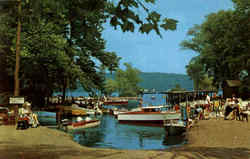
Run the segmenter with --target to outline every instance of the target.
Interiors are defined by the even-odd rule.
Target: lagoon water
[[[95,128],[91,128],[87,129],[83,132],[73,134],[73,140],[78,143],[84,146],[90,147],[101,148],[126,149],[142,149],[147,150],[151,149],[151,150],[155,149],[157,150],[162,149],[166,149],[172,147],[181,146],[186,143],[184,136],[166,137],[166,133],[164,128],[156,127],[151,127],[134,125],[120,124],[114,116],[110,115],[103,115],[98,118],[101,120],[101,124]],[[143,96],[143,102],[144,100],[143,106],[146,107],[150,105],[165,105],[166,101],[165,100],[165,96],[161,94],[154,94],[154,98],[152,98],[152,94],[147,94]],[[138,107],[138,101],[129,101],[129,104],[125,107],[130,109]],[[105,106],[105,108],[111,109],[113,106]],[[46,121],[45,124],[49,124]],[[118,105],[114,107],[119,107]]]
[[[168,148],[172,146],[182,146],[185,142],[184,137],[180,136],[170,137],[166,138],[164,128],[156,127],[137,126],[135,125],[120,124],[114,116],[110,115],[104,115],[99,119],[101,119],[101,123],[99,127],[95,128],[90,128],[81,133],[77,133],[73,134],[74,138],[72,139],[78,143],[85,146],[99,148],[103,148],[126,149],[143,149],[147,150],[150,149],[164,149]]]

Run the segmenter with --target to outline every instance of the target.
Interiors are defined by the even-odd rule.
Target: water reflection
[[[183,140],[180,138],[174,139],[177,137],[166,138],[164,128],[156,127],[150,127],[130,125],[120,124],[118,122],[113,116],[107,115],[103,115],[101,119],[101,123],[100,127],[87,129],[84,133],[80,133],[74,134],[74,140],[80,144],[85,146],[92,147],[108,148],[123,149],[164,149],[168,148],[173,145],[176,145],[176,141],[178,141],[177,144],[182,144]]]
[[[163,141],[163,145],[170,146],[180,146],[187,143],[185,136],[184,135],[182,136],[166,136]]]

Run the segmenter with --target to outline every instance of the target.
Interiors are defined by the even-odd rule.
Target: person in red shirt
[[[179,105],[177,103],[174,107],[175,111],[179,111],[180,109]]]

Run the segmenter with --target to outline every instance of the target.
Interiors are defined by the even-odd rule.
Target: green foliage
[[[106,21],[115,28],[119,26],[124,32],[128,31],[133,32],[137,27],[141,33],[148,33],[153,30],[160,36],[160,28],[173,30],[176,26],[177,21],[169,19],[162,20],[161,15],[154,11],[150,11],[146,6],[147,3],[153,4],[155,0],[146,0],[142,1],[134,0],[120,0],[116,3],[104,0],[59,0],[55,1],[49,0],[30,0],[26,1],[22,1],[22,12],[20,16],[22,25],[21,34],[21,65],[20,69],[21,91],[21,95],[29,96],[33,100],[33,104],[42,105],[44,96],[50,96],[55,92],[62,91],[65,96],[66,89],[75,90],[78,86],[79,81],[85,90],[93,94],[98,90],[103,90],[104,83],[105,79],[100,66],[104,66],[104,72],[106,69],[112,73],[118,68],[120,58],[113,52],[105,52],[105,41],[102,37],[103,25]],[[17,10],[16,6],[9,5],[4,8],[4,14],[0,14],[0,51],[1,81],[11,81],[9,82],[2,82],[6,85],[4,89],[12,92],[13,86],[12,82],[15,68],[15,51]],[[146,13],[146,17],[142,17],[133,10],[136,8],[142,8]],[[131,94],[130,89],[124,94]]]
[[[203,78],[204,79],[200,81],[200,88],[199,86],[200,90],[217,90],[217,89],[213,84],[213,77],[209,77],[206,75],[204,75]]]
[[[109,79],[106,81],[105,89],[106,87],[105,92],[109,95],[110,95],[115,92],[118,92],[119,96],[137,96],[137,95],[139,92],[140,88],[138,85],[141,80],[139,76],[140,71],[137,69],[132,67],[130,64],[126,63],[124,65],[126,66],[126,70],[124,70],[118,69],[115,73],[115,80]]]
[[[175,88],[173,88],[169,91],[186,91],[186,89],[184,88],[180,88],[182,87],[178,84],[176,84]]]
[[[104,93],[109,96],[113,93],[116,92],[118,85],[117,81],[111,79],[107,79],[105,82],[105,88]]]
[[[243,70],[247,70],[248,75],[245,79],[250,80],[250,60],[250,27],[249,18],[250,14],[249,9],[249,1],[243,0],[234,0],[235,4],[235,10],[221,11],[208,15],[204,23],[200,25],[197,25],[190,29],[188,33],[190,38],[182,42],[181,45],[184,49],[190,49],[195,51],[199,54],[200,62],[207,74],[212,77],[214,81],[213,84],[218,85],[223,81],[229,79],[236,79],[236,80],[240,78],[240,74]],[[190,64],[186,67],[188,68],[192,67],[192,64]]]
[[[160,29],[161,28],[165,30],[174,30],[176,29],[177,21],[173,19],[169,18],[166,18],[162,19],[160,14],[155,11],[150,11],[145,5],[145,4],[150,3],[154,4],[156,0],[146,0],[142,1],[136,0],[121,0],[116,3],[112,3],[108,2],[106,4],[106,8],[105,10],[107,14],[106,14],[110,20],[110,24],[116,29],[119,25],[123,32],[129,31],[133,32],[135,27],[135,24],[140,26],[139,27],[139,31],[142,33],[148,33],[153,30],[160,36],[161,36]],[[145,11],[147,15],[145,19],[141,17],[140,18],[140,14],[135,12],[134,9],[140,7]]]
[[[200,86],[201,81],[203,80],[205,75],[205,71],[204,67],[201,63],[200,58],[199,56],[192,58],[188,65],[186,67],[187,74],[190,76],[194,83],[194,89],[197,90],[201,89]]]

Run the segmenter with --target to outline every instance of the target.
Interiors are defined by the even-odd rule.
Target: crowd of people
[[[216,94],[214,94],[211,98],[207,93],[205,100],[206,101],[202,104],[196,104],[194,108],[194,113],[193,113],[196,118],[200,120],[208,119],[212,117],[218,118],[220,117],[224,117],[225,120],[238,120],[242,121],[244,120],[248,121],[248,115],[246,112],[248,108],[247,106],[244,110],[241,106],[240,104],[240,100],[242,99],[236,98],[234,94],[233,93],[232,98],[228,98],[225,100],[220,97],[222,96],[216,96]]]

